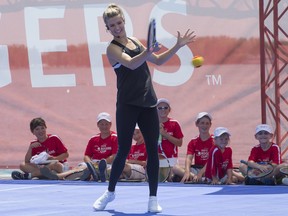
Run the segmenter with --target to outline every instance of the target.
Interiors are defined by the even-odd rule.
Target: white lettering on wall
[[[100,36],[101,34],[99,30],[98,19],[98,17],[102,15],[103,12],[106,7],[106,5],[84,5],[84,9],[85,23],[87,36],[89,55],[92,74],[93,85],[96,86],[106,86],[106,82],[105,78],[104,67],[102,57],[102,55],[106,53],[106,43],[100,42]]]
[[[11,73],[9,63],[8,50],[7,46],[1,45],[0,46],[0,80],[0,87],[3,87],[11,83],[12,82],[11,77]]]
[[[72,86],[76,86],[75,74],[49,75],[44,75],[43,70],[43,66],[41,57],[41,53],[46,52],[63,52],[67,51],[67,47],[66,40],[40,40],[39,18],[40,19],[64,18],[65,6],[60,6],[54,7],[48,6],[50,7],[28,7],[24,8],[25,27],[26,31],[27,44],[29,64],[30,68],[31,80],[32,87],[57,87]]]
[[[24,11],[25,29],[29,64],[32,87],[69,87],[76,86],[76,77],[74,73],[66,74],[61,74],[61,69],[57,69],[57,74],[44,74],[44,66],[42,60],[43,53],[52,52],[67,52],[67,39],[40,39],[40,29],[45,26],[40,26],[40,19],[63,19],[65,14],[66,6],[44,6],[42,7],[25,7]],[[103,57],[106,53],[106,48],[109,42],[101,40],[101,35],[105,34],[105,29],[101,29],[103,25],[99,25],[100,17],[102,22],[102,14],[108,4],[87,4],[83,6],[89,56],[92,76],[93,86],[106,86],[105,72],[104,68]],[[188,46],[183,46],[176,54],[180,61],[174,72],[166,72],[160,68],[154,69],[153,76],[153,81],[163,86],[178,86],[183,84],[189,80],[193,74],[194,68],[190,65],[190,60],[194,55]],[[153,7],[150,17],[155,17],[157,21],[157,35],[161,35],[161,42],[164,46],[169,48],[175,44],[177,39],[175,36],[176,30],[174,35],[166,31],[161,24],[161,19],[168,14],[177,14],[186,15],[186,1],[180,0],[173,4],[169,4],[169,2],[161,1]],[[1,59],[0,57],[0,87],[11,83],[11,73],[9,65],[8,49],[4,44],[0,48]],[[128,13],[124,9],[125,19],[125,25],[127,36],[133,36],[133,24],[131,18]]]
[[[221,75],[206,75],[207,83],[209,85],[215,85],[213,86],[218,85],[222,85],[222,79]]]
[[[12,82],[11,78],[11,74],[9,62],[8,49],[8,47],[3,45],[0,45],[0,87],[3,87],[11,83]],[[0,21],[1,19],[1,12],[0,14]]]
[[[177,71],[172,73],[168,73],[162,72],[156,69],[155,70],[153,76],[153,81],[160,84],[164,86],[177,86],[181,85],[190,79],[193,73],[194,69],[193,67],[188,67],[185,65],[190,64],[190,60],[192,59],[193,55],[191,51],[188,46],[183,46],[177,53],[180,60],[180,65]],[[158,24],[156,28],[157,33],[155,34],[168,36],[171,35],[172,40],[160,42],[168,48],[171,48],[171,44],[175,45],[177,38],[173,35],[169,34],[159,23],[161,23],[161,18],[167,14],[172,12],[184,15],[186,15],[187,8],[186,7],[186,1],[182,1],[178,0],[177,5],[164,1],[157,3],[152,10],[150,16],[151,18],[154,17],[158,20]],[[175,23],[175,28],[177,26]]]

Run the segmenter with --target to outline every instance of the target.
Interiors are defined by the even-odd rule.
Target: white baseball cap
[[[111,122],[111,118],[110,114],[105,112],[101,112],[97,117],[97,123],[101,120],[105,120],[109,122]]]
[[[257,126],[255,131],[255,135],[256,134],[261,131],[265,131],[271,134],[273,134],[273,131],[271,126],[267,124],[261,124]]]
[[[160,104],[161,103],[166,103],[170,108],[170,101],[169,103],[168,99],[164,98],[159,98],[161,99],[158,99],[156,106]]]
[[[217,127],[214,131],[214,137],[218,137],[225,133],[227,133],[230,137],[231,135],[227,128],[223,127]]]
[[[209,113],[205,112],[202,112],[198,113],[198,114],[195,120],[196,123],[197,121],[205,116],[207,116],[212,122],[212,117]]]

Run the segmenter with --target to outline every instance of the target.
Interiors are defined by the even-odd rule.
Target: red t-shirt
[[[89,156],[92,160],[98,160],[105,159],[112,155],[117,153],[118,146],[118,142],[117,135],[115,132],[111,131],[111,135],[104,139],[101,138],[100,133],[96,135],[91,138],[90,139],[88,143],[85,151],[85,155]]]
[[[227,173],[227,170],[233,168],[232,157],[232,150],[230,147],[226,147],[223,153],[221,151],[219,147],[215,145],[210,149],[209,156],[207,163],[205,174],[205,177],[211,179],[212,179],[212,176],[215,176],[219,178],[220,179],[224,177]]]
[[[263,150],[260,145],[260,144],[257,145],[252,148],[248,160],[252,160],[255,162],[268,162],[278,164],[282,163],[281,162],[281,155],[279,146],[274,143],[272,143],[272,144],[268,150],[264,151]]]
[[[183,135],[180,125],[177,120],[176,120],[169,118],[168,121],[164,122],[163,124],[164,130],[165,130],[172,136],[179,139],[184,137],[183,136]],[[163,136],[162,139],[162,147],[165,154],[168,158],[176,157],[177,159],[178,155],[178,147],[173,144],[165,138]],[[161,153],[161,149],[162,148],[158,147],[158,152]]]
[[[146,161],[147,157],[146,147],[144,143],[140,144],[135,145],[137,144],[135,144],[131,146],[131,149],[129,154],[128,157],[129,160],[133,160]]]
[[[194,155],[194,159],[195,165],[199,165],[203,166],[205,165],[207,161],[209,156],[209,152],[214,143],[213,135],[209,135],[211,136],[205,141],[202,141],[200,137],[201,136],[198,136],[190,141],[188,144],[187,149],[187,155]]]
[[[57,135],[47,134],[48,138],[43,142],[42,143],[38,140],[33,140],[30,144],[30,145],[33,143],[38,142],[42,145],[41,146],[34,148],[32,148],[32,156],[39,154],[44,151],[46,151],[49,155],[54,156],[58,156],[68,151],[61,139]],[[63,162],[62,163],[67,161],[66,159],[62,161],[59,162]]]

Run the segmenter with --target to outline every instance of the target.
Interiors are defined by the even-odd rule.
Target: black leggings
[[[150,108],[139,107],[130,105],[117,105],[116,116],[116,122],[118,141],[118,151],[114,160],[112,166],[109,183],[108,190],[112,192],[114,191],[118,180],[123,170],[125,165],[126,159],[130,151],[132,143],[132,139],[135,128],[137,122],[145,141],[147,153],[147,172],[149,180],[149,196],[156,196],[157,192],[158,184],[158,173],[159,167],[158,148],[157,144],[159,133],[159,122],[156,107]]]

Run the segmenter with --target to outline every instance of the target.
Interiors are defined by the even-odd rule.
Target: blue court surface
[[[103,183],[76,181],[30,180],[13,180],[9,179],[10,171],[0,178],[0,215],[3,216],[19,215],[24,216],[48,216],[52,215],[73,216],[88,216],[133,215],[137,216],[144,215],[166,215],[168,216],[185,215],[189,216],[194,215],[219,215],[223,216],[248,215],[278,215],[282,214],[286,215],[288,202],[288,186],[257,186],[231,185],[217,186],[198,184],[160,183],[158,191],[158,200],[163,209],[163,213],[153,214],[147,212],[148,190],[148,184],[143,182],[138,183],[132,182],[118,182],[116,189],[116,199],[112,202],[108,204],[105,211],[95,212],[92,207],[94,202],[107,188],[108,183]]]

